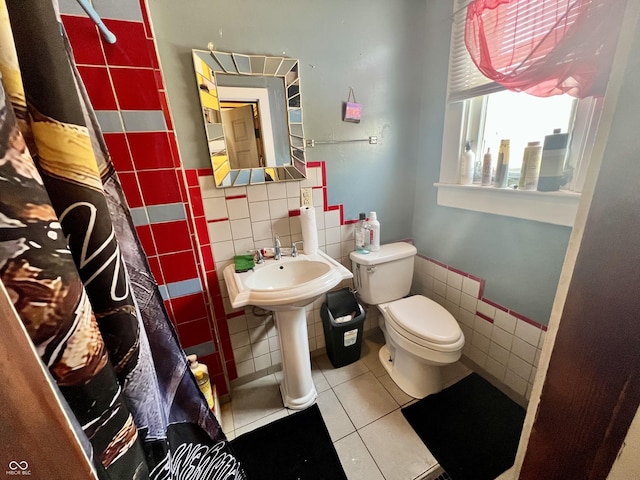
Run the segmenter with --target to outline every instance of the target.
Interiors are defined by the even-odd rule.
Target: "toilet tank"
[[[417,250],[414,245],[404,242],[398,242],[382,245],[379,251],[366,254],[355,252],[350,253],[354,278],[355,287],[361,299],[368,304],[375,305],[399,299],[409,294],[413,277],[414,260]]]

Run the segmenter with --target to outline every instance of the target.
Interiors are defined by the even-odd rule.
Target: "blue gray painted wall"
[[[193,48],[206,49],[208,42],[214,42],[216,50],[258,54],[284,55],[300,59],[301,88],[303,100],[305,136],[310,139],[323,140],[366,139],[370,136],[378,136],[378,145],[360,143],[318,146],[307,151],[307,161],[327,161],[328,200],[330,204],[344,203],[346,219],[357,218],[358,212],[376,210],[385,227],[382,231],[382,241],[410,237],[413,213],[418,105],[415,92],[420,88],[422,32],[425,5],[422,1],[358,0],[347,2],[302,0],[297,2],[245,0],[230,2],[154,0],[149,7],[181,154],[185,168],[201,168],[209,166],[190,52]],[[350,86],[354,89],[357,101],[364,105],[360,124],[342,122],[342,102],[347,100]]]
[[[414,236],[419,252],[487,280],[485,296],[546,325],[548,319],[570,233],[569,228],[437,206],[435,186],[439,172],[452,6],[452,1],[396,0],[299,2],[246,0],[223,2],[153,0],[149,5],[180,149],[185,168],[208,167],[208,159],[190,53],[191,48],[203,49],[212,41],[218,50],[260,54],[282,54],[300,59],[305,129],[306,138],[331,140],[378,137],[378,146],[365,143],[321,146],[308,150],[308,160],[326,160],[329,202],[345,204],[345,218],[355,218],[359,211],[377,210],[382,226],[382,242]],[[358,101],[364,105],[361,124],[341,122],[342,106],[351,85]]]

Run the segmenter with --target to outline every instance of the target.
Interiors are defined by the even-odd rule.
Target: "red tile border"
[[[312,161],[306,163],[307,168],[315,168],[320,167],[323,162],[319,161]]]
[[[126,135],[134,161],[136,170],[144,170],[167,169],[173,168],[174,164],[169,143],[166,132],[137,132],[135,133],[127,133]]]
[[[509,309],[501,305],[486,298],[481,298],[481,302],[482,301],[496,308],[505,312],[507,312],[510,310]]]
[[[152,256],[157,254],[150,225],[143,225],[135,227],[139,239],[144,251],[147,256]]]
[[[546,327],[545,326],[515,311],[509,310],[509,313],[513,316],[531,325],[540,329],[544,329],[545,331],[547,330],[542,327]]]
[[[186,169],[184,170],[186,177],[187,181],[187,185],[190,187],[199,187],[198,175],[197,170],[193,169]]]
[[[203,262],[203,266],[207,274],[215,270],[215,264],[211,247],[210,245],[205,245],[201,247],[201,251]],[[212,289],[211,285],[209,288]],[[217,288],[217,284],[216,286],[215,288]]]
[[[175,170],[173,169],[166,169],[162,170],[151,170],[138,172],[138,178],[144,201],[146,205],[159,205],[173,203],[181,203],[182,199]]]
[[[181,344],[183,348],[187,348],[213,340],[211,330],[207,319],[205,318],[200,319],[176,325],[176,327]]]
[[[118,101],[121,110],[161,110],[162,107],[157,90],[155,86],[154,70],[141,68],[109,67],[110,72]]]
[[[229,200],[245,198],[247,198],[247,195],[245,194],[241,194],[243,195],[234,195],[226,196],[225,199],[226,200],[228,201]]]
[[[290,217],[294,217],[299,216],[301,215],[300,210],[301,209],[295,209],[293,210],[289,210],[288,215]]]
[[[200,168],[196,170],[199,177],[200,176],[213,176],[213,169],[211,168]]]
[[[490,323],[494,324],[494,320],[489,317],[478,311],[476,311],[476,316],[482,318]]]
[[[118,179],[122,187],[128,205],[132,208],[142,207],[144,204],[136,176],[135,172],[122,172],[117,174]]]
[[[172,283],[197,278],[198,274],[193,253],[190,249],[189,251],[166,254],[158,256],[163,274],[166,283]]]

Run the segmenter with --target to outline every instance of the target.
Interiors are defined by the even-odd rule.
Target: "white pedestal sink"
[[[256,266],[252,271],[237,273],[233,264],[226,267],[223,273],[233,308],[253,305],[272,311],[278,331],[282,362],[283,380],[280,387],[285,407],[293,409],[304,409],[315,401],[317,395],[311,374],[310,354],[308,344],[305,306],[340,283],[342,280],[352,278],[352,273],[341,264],[322,252],[311,255],[300,254],[296,257],[284,257],[280,260],[270,259]]]

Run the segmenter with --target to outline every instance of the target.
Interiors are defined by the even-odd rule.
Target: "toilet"
[[[394,382],[406,393],[416,399],[441,391],[441,367],[455,362],[460,358],[465,341],[463,333],[454,317],[442,306],[430,299],[421,295],[409,296],[413,276],[414,260],[417,250],[413,245],[403,242],[382,245],[379,251],[367,253],[350,252],[356,290],[361,300],[371,306],[375,305],[381,313],[379,324],[386,342],[379,352],[380,361]]]

